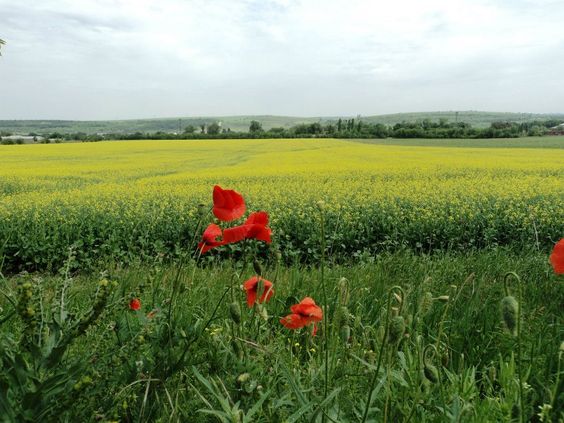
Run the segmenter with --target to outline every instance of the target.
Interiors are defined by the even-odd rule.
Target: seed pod
[[[241,311],[240,306],[238,302],[232,302],[229,307],[229,311],[231,319],[238,325],[241,321]]]
[[[517,323],[517,319],[519,307],[517,300],[512,296],[507,296],[502,299],[501,304],[501,311],[503,319],[507,327],[511,334],[515,335]]]
[[[340,334],[341,339],[346,345],[349,341],[351,332],[350,327],[351,326],[345,325],[341,327]]]
[[[389,326],[388,341],[389,343],[394,344],[398,342],[402,337],[405,331],[405,322],[403,316],[394,316],[391,321]]]
[[[438,382],[439,378],[438,370],[437,367],[431,364],[427,363],[425,363],[424,368],[424,374],[427,379],[433,384]]]

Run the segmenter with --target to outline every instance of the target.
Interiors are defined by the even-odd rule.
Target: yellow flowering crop
[[[313,139],[286,140],[219,140],[137,141],[9,146],[0,147],[0,249],[5,239],[4,253],[8,264],[43,267],[58,262],[72,243],[85,250],[84,254],[93,257],[110,256],[123,258],[172,251],[193,235],[199,202],[210,204],[213,184],[242,192],[250,210],[262,209],[270,213],[275,238],[285,254],[303,257],[312,253],[317,232],[318,210],[315,204],[320,199],[325,201],[330,252],[348,255],[402,245],[418,248],[468,247],[495,244],[523,244],[544,243],[563,234],[564,226],[564,149],[428,147],[362,144],[345,140]]]

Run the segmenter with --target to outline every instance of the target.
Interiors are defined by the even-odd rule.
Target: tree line
[[[358,118],[340,119],[323,124],[319,122],[299,124],[288,128],[280,127],[275,127],[265,130],[260,122],[255,120],[251,121],[248,131],[236,131],[222,127],[220,122],[213,122],[196,126],[187,125],[181,133],[164,131],[148,132],[89,134],[82,132],[71,132],[67,133],[55,132],[44,134],[29,133],[30,136],[43,135],[46,139],[91,142],[106,140],[171,139],[220,139],[261,138],[414,138],[450,139],[455,138],[509,138],[545,135],[551,128],[561,124],[564,120],[539,120],[523,122],[493,122],[489,127],[483,128],[472,127],[469,123],[461,122],[450,122],[445,119],[434,121],[427,119],[410,122],[403,122],[392,125],[366,122]],[[4,131],[0,136],[11,134]]]

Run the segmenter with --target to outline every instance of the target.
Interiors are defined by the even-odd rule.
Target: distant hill
[[[264,129],[279,127],[287,128],[302,123],[324,122],[335,121],[340,117],[301,117],[262,115],[244,115],[242,116],[193,117],[120,120],[79,121],[71,120],[0,120],[0,131],[7,131],[20,134],[35,133],[40,134],[58,132],[64,133],[81,132],[90,134],[97,133],[114,133],[155,132],[159,131],[174,132],[183,131],[186,126],[191,125],[197,128],[202,124],[209,124],[215,122],[220,122],[223,128],[229,128],[234,131],[247,131],[252,120],[260,121]],[[533,120],[564,119],[564,114],[544,114],[468,111],[440,111],[434,112],[402,113],[370,116],[359,116],[363,121],[392,125],[396,123],[428,119],[435,121],[445,119],[451,122],[456,120],[469,123],[476,127],[485,127],[496,121],[509,121],[520,122]],[[344,116],[345,119],[358,116]]]

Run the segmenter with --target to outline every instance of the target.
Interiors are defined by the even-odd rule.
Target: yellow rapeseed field
[[[497,148],[379,145],[327,139],[293,139],[289,140],[223,140],[135,141],[41,145],[3,146],[0,151],[0,249],[4,240],[7,263],[14,256],[19,265],[50,265],[64,256],[69,245],[83,246],[88,257],[109,255],[126,257],[172,251],[193,234],[197,203],[210,204],[212,187],[216,184],[242,192],[251,210],[267,210],[280,247],[299,258],[311,253],[310,242],[317,232],[315,202],[323,198],[327,205],[330,246],[335,253],[357,254],[382,248],[405,245],[417,248],[471,247],[498,244],[524,244],[547,243],[564,229],[564,149]]]

